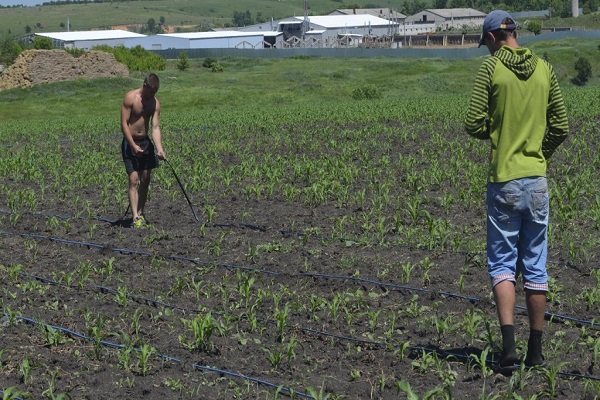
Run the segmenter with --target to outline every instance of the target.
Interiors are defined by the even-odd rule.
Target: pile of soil
[[[129,72],[127,66],[116,61],[114,55],[100,51],[90,51],[78,57],[73,56],[65,51],[56,50],[28,50],[19,55],[13,64],[0,75],[0,90],[15,88],[26,88],[37,84],[78,79],[87,79],[101,77],[129,76]]]

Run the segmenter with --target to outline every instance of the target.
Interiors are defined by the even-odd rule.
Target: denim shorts
[[[488,183],[486,200],[487,208],[487,250],[488,268],[492,287],[505,280],[515,282],[520,273],[523,277],[524,289],[548,291],[548,277],[546,267],[548,244],[549,197],[547,179],[543,177],[528,177],[501,183]]]

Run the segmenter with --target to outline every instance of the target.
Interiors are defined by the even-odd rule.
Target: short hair
[[[497,41],[506,41],[509,37],[513,37],[516,38],[516,31],[514,30],[499,29],[492,31],[492,32]]]
[[[144,85],[146,85],[151,88],[155,91],[159,91],[158,90],[160,86],[160,82],[159,78],[156,74],[152,73],[149,73],[144,80]]]

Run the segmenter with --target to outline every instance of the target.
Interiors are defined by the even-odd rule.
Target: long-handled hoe
[[[190,208],[195,219],[198,223],[202,224],[202,221],[198,217],[193,207],[188,195],[185,190],[183,185],[171,163],[165,158],[163,161],[169,166],[187,201]],[[116,221],[108,221],[113,224],[117,224],[118,222],[123,220],[128,213],[130,209],[130,205],[128,205],[127,209],[121,218]]]

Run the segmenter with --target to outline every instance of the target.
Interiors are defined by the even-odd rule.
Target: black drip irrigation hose
[[[341,340],[368,345],[378,348],[387,348],[390,344],[394,347],[398,348],[403,345],[399,343],[388,343],[362,339],[350,336],[344,336],[310,328],[298,327],[297,329],[303,332],[332,338],[337,340]],[[455,359],[463,362],[468,363],[473,361],[473,355],[451,351],[429,346],[414,345],[405,348],[415,354],[426,353],[432,353],[447,359]],[[126,297],[137,302],[156,307],[161,306],[166,308],[198,314],[200,310],[177,306],[159,300],[151,299],[127,293]],[[40,281],[44,283],[75,289],[82,289],[77,287],[68,285],[46,278],[34,275],[30,275],[23,273],[19,273],[19,275]],[[600,377],[589,375],[585,375],[573,372],[567,372],[559,371],[557,374],[562,377],[584,379],[600,381]],[[498,362],[492,354],[485,359],[485,364],[493,370],[497,371],[501,371]],[[104,286],[88,286],[89,289],[100,291],[102,293],[116,294],[117,290]],[[110,347],[124,348],[123,346],[110,343],[101,341],[100,344]],[[278,324],[274,320],[258,318],[259,321],[266,324]],[[234,374],[237,376],[253,382],[264,384],[252,378],[242,375]],[[71,334],[71,331],[65,328],[50,326],[53,328]],[[163,355],[158,355],[159,357],[176,362],[180,363],[180,361]],[[95,339],[90,339],[80,334],[76,334],[72,335],[95,342]],[[222,316],[221,312],[214,312],[214,314]],[[222,373],[220,370],[214,369],[214,372]],[[45,324],[33,321],[41,326]],[[210,367],[203,367],[199,369],[210,369]],[[526,367],[527,369],[536,367]]]
[[[313,273],[303,273],[292,275],[240,265],[204,261],[197,258],[193,258],[174,255],[169,256],[160,256],[166,259],[170,259],[178,261],[182,261],[191,262],[197,265],[212,265],[219,267],[228,269],[239,270],[273,276],[280,276],[320,278],[342,280],[346,280],[370,284],[370,285],[414,292],[426,293],[465,300],[472,302],[482,302],[482,298],[466,296],[455,293],[442,291],[436,292],[427,289],[372,280],[358,277]],[[157,255],[147,252],[116,248],[108,248],[101,244],[76,241],[63,239],[37,234],[25,234],[27,233],[16,234],[4,231],[0,231],[0,235],[40,239],[47,239],[55,242],[92,248],[103,249],[108,250],[126,255],[138,255],[150,257],[154,257]],[[554,313],[546,311],[544,314],[546,319],[554,321],[568,321],[590,326],[593,328],[600,328],[600,323],[593,319],[586,320]],[[522,309],[527,309],[522,306],[515,306],[515,308]]]
[[[210,227],[227,228],[234,228],[249,229],[261,232],[268,232],[270,229],[259,225],[246,223],[237,223],[212,223]],[[303,231],[295,231],[277,228],[272,231],[289,236],[325,238],[323,235],[312,233],[307,233]],[[439,253],[451,254],[474,255],[479,253],[484,254],[484,250],[480,251],[458,250],[459,251],[445,250],[435,250]],[[83,217],[68,216],[43,213],[39,212],[33,212],[32,215],[41,216],[47,218],[56,217],[60,219],[75,219],[84,220]],[[129,210],[129,206],[124,215],[119,220],[114,220],[98,215],[94,216],[93,218],[99,221],[108,223],[112,225],[117,225],[122,220]],[[397,246],[411,250],[424,251],[432,251],[421,247],[408,244],[399,245]],[[14,212],[0,209],[0,213],[5,214],[12,214]],[[560,265],[556,262],[548,261],[547,264],[552,265]],[[354,241],[356,240],[345,238],[341,238],[338,240],[349,240]],[[596,269],[600,269],[600,265],[592,268]]]
[[[183,307],[164,302],[160,300],[145,298],[145,297],[127,293],[125,297],[139,303],[158,308],[159,306],[170,309],[175,310],[198,314],[204,311],[187,307]],[[349,336],[345,336],[315,329],[298,327],[293,329],[307,333],[334,338],[335,339],[348,341],[358,343],[372,345],[376,347],[385,347],[387,343],[373,341]],[[20,276],[39,281],[47,284],[64,287],[76,290],[84,289],[77,286],[70,286],[48,278],[23,273],[19,273]],[[118,294],[118,291],[112,288],[104,286],[91,285],[86,287],[87,289],[97,291],[104,294]],[[276,325],[277,321],[265,318],[257,318],[257,321],[267,324]],[[220,316],[225,316],[220,312],[211,310],[210,313]],[[245,315],[240,316],[245,319]]]
[[[192,366],[195,370],[206,371],[228,376],[259,384],[276,390],[281,393],[289,395],[294,395],[310,399],[314,399],[314,397],[299,391],[297,391],[281,385],[277,385],[270,382],[253,377],[245,375],[194,363]],[[22,316],[12,316],[14,318],[29,324],[46,328],[50,328],[76,338],[87,341],[99,344],[105,347],[117,349],[126,349],[126,346],[119,344],[103,340],[98,340],[66,328],[48,324],[34,320],[30,318]],[[159,353],[155,357],[178,364],[184,364],[182,360]],[[141,349],[135,348],[131,349],[141,353]],[[10,318],[10,316],[5,314],[5,317]]]

